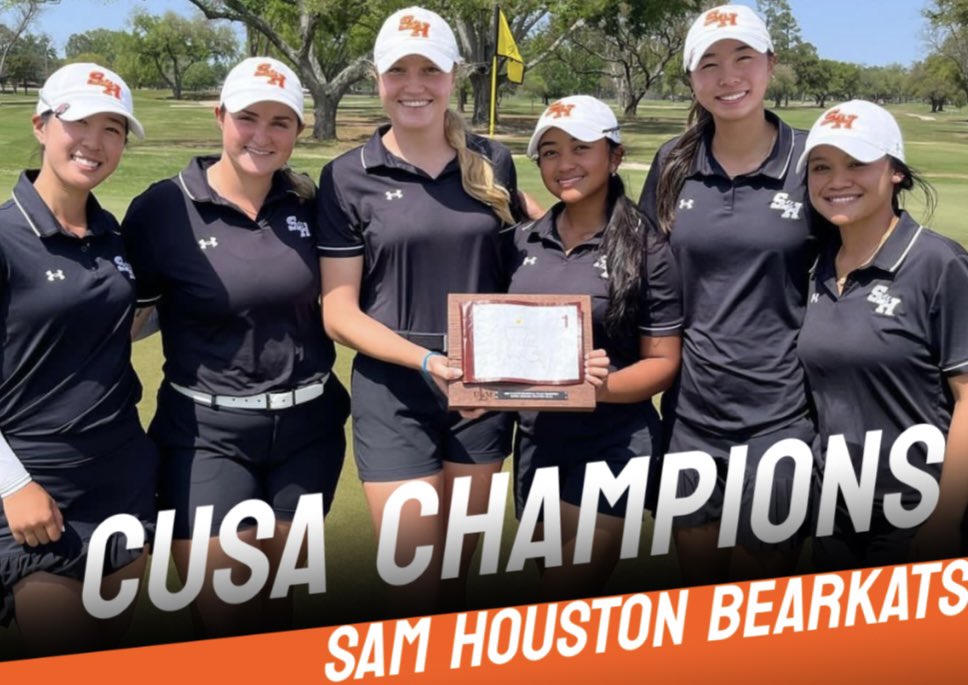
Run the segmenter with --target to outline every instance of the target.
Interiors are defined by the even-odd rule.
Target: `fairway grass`
[[[214,100],[173,102],[162,92],[142,91],[135,94],[136,112],[148,133],[145,141],[131,140],[119,170],[95,192],[102,204],[121,219],[131,199],[153,182],[176,174],[194,154],[215,154],[219,148],[219,132],[213,116]],[[311,597],[299,595],[297,622],[306,626],[368,618],[354,611],[352,598],[372,596],[379,584],[375,566],[376,544],[350,448],[332,512],[326,521],[327,593]],[[939,190],[939,206],[929,226],[965,244],[968,238],[968,113],[957,110],[931,115],[925,105],[911,104],[892,108],[904,132],[909,162]],[[630,195],[636,199],[657,146],[682,130],[687,111],[686,103],[646,103],[641,106],[636,119],[623,122],[622,133],[627,152],[622,174]],[[365,141],[383,117],[376,97],[351,96],[344,99],[339,116],[339,141],[318,143],[303,134],[290,163],[317,180],[322,166],[335,156]],[[0,106],[0,187],[7,198],[22,168],[38,166],[40,157],[29,124],[36,100],[32,97],[1,95]],[[523,97],[505,99],[498,136],[514,152],[520,186],[548,207],[552,199],[542,185],[535,165],[523,155],[532,127],[542,109],[542,104]],[[651,536],[651,517],[647,517],[639,558],[622,562],[606,590],[612,593],[676,585],[678,578],[672,556],[650,557],[646,544]],[[485,604],[520,603],[536,598],[537,576],[530,566],[524,571],[471,578],[472,594]],[[187,611],[163,614],[142,601],[132,629],[133,643],[187,638],[190,624]],[[146,425],[154,413],[162,360],[158,336],[135,345],[134,363],[145,388],[139,410]],[[793,126],[808,129],[822,110],[806,105],[781,109],[777,113]],[[336,368],[337,375],[348,385],[351,353],[340,348]],[[0,630],[0,658],[15,656],[10,630]],[[515,526],[508,507],[502,557],[506,561]]]

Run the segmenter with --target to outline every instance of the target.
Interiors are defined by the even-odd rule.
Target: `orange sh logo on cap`
[[[556,102],[549,106],[546,115],[556,119],[563,117],[569,117],[575,106],[574,104],[564,104],[560,102]]]
[[[268,85],[277,85],[281,88],[284,88],[286,79],[285,75],[272,69],[269,63],[261,63],[256,69],[253,76],[269,78]]]
[[[90,72],[87,84],[102,87],[104,94],[109,95],[121,100],[121,92],[120,85],[106,78],[103,72],[93,71]]]
[[[835,129],[845,128],[852,129],[852,124],[859,116],[855,114],[842,114],[839,109],[835,109],[828,112],[820,123],[821,126],[830,125]]]
[[[704,23],[704,26],[708,26],[714,23],[718,24],[718,28],[722,28],[729,25],[736,26],[738,16],[736,12],[722,12],[718,10],[713,10],[706,15]]]
[[[401,18],[399,26],[399,31],[411,31],[411,37],[428,37],[430,25],[429,22],[416,21],[412,15],[407,15]]]

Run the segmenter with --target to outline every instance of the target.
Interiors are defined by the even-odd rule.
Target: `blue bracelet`
[[[420,370],[425,373],[429,373],[427,366],[427,362],[429,362],[431,357],[443,357],[444,355],[439,352],[435,352],[434,350],[429,350],[431,351],[424,355],[424,360],[420,364]]]
[[[445,356],[439,352],[431,350],[424,357],[421,364],[421,371],[425,374],[429,373],[428,368],[428,363],[429,359],[433,356]]]

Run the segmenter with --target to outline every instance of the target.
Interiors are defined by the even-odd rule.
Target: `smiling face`
[[[390,119],[393,129],[424,129],[444,126],[444,118],[455,83],[455,73],[443,71],[430,60],[420,55],[408,55],[398,60],[378,78],[379,92],[383,107]]]
[[[773,70],[773,59],[770,55],[758,52],[746,44],[734,39],[726,39],[714,43],[703,55],[696,69],[690,73],[690,79],[696,100],[717,119],[728,121],[742,120],[748,117],[762,115],[763,101]]]
[[[903,175],[894,169],[889,157],[885,156],[876,161],[868,163],[859,162],[838,148],[828,145],[821,145],[811,150],[807,165],[809,195],[813,207],[832,223],[839,227],[872,221],[887,226],[893,216],[892,200],[896,184],[903,180]]]
[[[271,100],[252,104],[234,113],[225,112],[221,109],[215,110],[222,132],[223,159],[227,159],[240,175],[264,176],[273,174],[287,163],[292,153],[296,139],[303,128],[294,111],[286,105]]]
[[[124,116],[111,113],[100,113],[75,121],[65,121],[53,115],[45,116],[36,115],[33,119],[34,135],[44,148],[41,172],[42,182],[55,181],[64,189],[88,192],[107,178],[117,168],[124,150],[127,133],[127,125]]]
[[[551,128],[544,133],[538,144],[538,163],[542,179],[546,187],[554,196],[567,204],[588,201],[606,203],[609,176],[620,165],[623,149],[619,146],[612,147],[605,138],[592,142],[585,142],[574,138],[560,128]]]

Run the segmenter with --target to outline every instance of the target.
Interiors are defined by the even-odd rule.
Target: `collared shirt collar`
[[[553,206],[539,219],[532,225],[529,236],[529,240],[543,240],[551,242],[564,249],[557,227],[558,218],[565,207],[564,202],[558,202]],[[588,246],[596,248],[602,244],[604,229],[575,247]]]
[[[902,211],[892,233],[878,251],[871,263],[872,266],[894,274],[910,251],[924,228],[910,216],[906,211]]]
[[[387,149],[382,139],[390,128],[390,124],[386,124],[379,127],[370,138],[360,149],[360,160],[364,169],[368,171],[382,167],[393,169],[401,169],[413,174],[428,176],[425,172],[395,155]],[[483,139],[467,136],[466,140],[468,148],[489,159],[489,154]],[[439,176],[459,170],[459,161],[456,157],[444,167]]]
[[[924,229],[906,211],[902,211],[894,230],[869,263],[859,270],[875,269],[893,275],[907,256]],[[836,280],[835,262],[837,253],[841,246],[840,232],[834,229],[817,265],[819,278],[831,288]]]
[[[794,163],[793,156],[795,141],[793,129],[781,120],[776,114],[767,110],[765,114],[766,119],[777,128],[777,137],[770,155],[758,169],[742,176],[764,175],[779,180],[783,179],[786,175],[790,165]],[[712,136],[714,132],[710,131],[700,139],[689,175],[715,176],[728,176],[712,155]]]
[[[39,238],[48,238],[58,233],[71,237],[77,237],[64,229],[53,213],[37,192],[33,184],[39,174],[39,170],[25,170],[21,174],[12,192],[13,201],[22,214],[26,222]],[[96,237],[117,229],[110,220],[109,216],[101,207],[92,193],[88,193],[86,209],[87,227],[89,234]]]
[[[194,202],[207,202],[219,204],[230,204],[218,195],[210,185],[207,178],[207,169],[219,160],[219,156],[200,156],[192,159],[189,163],[178,175],[178,180],[183,192]],[[284,172],[280,171],[274,172],[270,190],[264,201],[266,205],[285,197],[289,192],[294,192]]]

